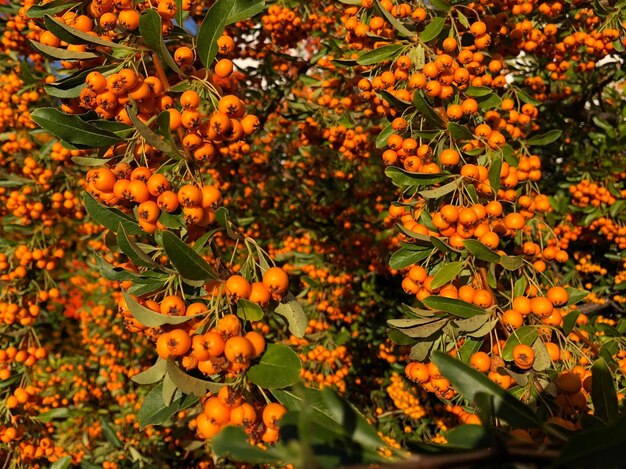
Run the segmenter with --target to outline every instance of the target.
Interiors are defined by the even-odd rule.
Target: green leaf
[[[478,394],[485,394],[493,397],[493,412],[495,417],[503,420],[513,426],[519,428],[541,428],[543,424],[535,412],[485,376],[467,365],[439,351],[435,351],[432,356],[432,361],[436,364],[440,371],[458,390],[463,396],[471,402],[475,402]]]
[[[554,142],[560,138],[562,131],[560,130],[552,130],[543,134],[534,136],[530,138],[527,142],[527,146],[542,146],[547,145]]]
[[[100,417],[99,421],[102,433],[106,440],[114,446],[114,447],[119,448],[122,446],[122,443],[115,432],[104,418],[105,417]]]
[[[541,340],[535,340],[533,344],[532,343],[532,348],[535,354],[535,359],[533,363],[532,368],[537,371],[543,371],[548,369],[552,365],[552,361],[550,357],[549,353],[543,341]]]
[[[211,441],[211,450],[218,456],[227,460],[234,460],[254,464],[275,464],[282,461],[276,453],[276,448],[270,447],[266,449],[262,449],[257,446],[252,446],[248,441],[248,437],[243,428],[229,425],[223,428]]]
[[[55,136],[73,145],[77,145],[86,148],[92,148],[109,147],[123,140],[113,133],[103,130],[83,121],[76,115],[68,115],[55,108],[39,108],[31,113],[31,118],[42,128],[46,130]]]
[[[71,456],[63,456],[63,457],[59,459],[49,466],[49,469],[65,469],[69,468],[72,462],[72,460]]]
[[[218,393],[220,389],[228,385],[224,383],[217,383],[210,381],[202,380],[189,375],[185,371],[181,370],[171,357],[166,360],[166,368],[167,374],[177,388],[185,394],[190,395],[194,395],[200,398],[204,397],[209,391],[213,393]]]
[[[465,94],[472,97],[483,97],[488,95],[492,93],[493,91],[491,88],[487,87],[477,87],[471,86],[464,90]]]
[[[246,20],[262,12],[265,8],[265,0],[234,0],[234,4],[227,19],[227,24],[230,24]]]
[[[48,95],[60,98],[75,98],[79,97],[82,90],[86,86],[85,79],[87,75],[93,71],[98,71],[105,76],[111,75],[115,67],[114,65],[108,65],[93,68],[89,68],[85,70],[79,71],[57,82],[44,85],[44,90]]]
[[[447,318],[440,319],[432,318],[435,320],[424,323],[414,320],[406,320],[417,323],[414,327],[404,327],[399,330],[408,337],[416,339],[422,339],[427,338],[444,328],[449,321]],[[388,322],[391,327],[397,327],[393,325],[399,320],[390,320]]]
[[[83,200],[85,208],[90,217],[95,221],[106,228],[115,233],[118,229],[120,225],[123,225],[127,234],[132,234],[134,235],[144,233],[137,222],[119,210],[114,208],[110,208],[100,204],[89,193],[85,192],[83,194]]]
[[[34,5],[30,7],[26,13],[27,18],[41,18],[47,15],[53,15],[57,13],[63,12],[76,6],[81,4],[81,2],[69,2],[65,0],[56,0],[40,5]]]
[[[166,324],[177,325],[187,322],[196,316],[171,316],[158,313],[141,305],[129,294],[124,290],[122,294],[132,316],[138,321],[147,327],[159,327]]]
[[[426,100],[419,90],[415,90],[413,94],[413,103],[416,108],[422,117],[439,129],[443,127],[443,122],[441,119]]]
[[[430,22],[424,29],[420,34],[420,41],[425,43],[437,38],[443,29],[446,21],[446,17],[434,17]]]
[[[465,425],[460,425],[445,433],[445,437],[447,441],[446,447],[458,448],[467,450],[484,448],[489,446],[492,442],[486,428],[481,425],[467,424]]]
[[[613,425],[574,433],[569,439],[567,443],[554,463],[554,467],[564,468],[581,467],[591,467],[614,468],[623,467],[624,461],[623,450],[626,443],[626,418],[621,418]]]
[[[437,272],[434,277],[431,283],[431,289],[436,289],[450,282],[456,278],[463,268],[465,262],[459,261],[444,264]]]
[[[517,345],[522,344],[530,346],[534,343],[538,336],[537,332],[532,326],[522,326],[514,331],[508,338],[502,351],[502,358],[506,361],[513,361],[513,350]]]
[[[289,347],[281,344],[269,344],[259,363],[249,368],[247,375],[249,381],[262,388],[271,389],[278,389],[287,387],[292,385],[299,380],[302,364],[298,354]]]
[[[379,134],[376,139],[376,140],[375,144],[376,148],[383,148],[387,143],[389,136],[393,134],[394,130],[391,123],[390,123],[384,127]]]
[[[317,420],[327,421],[332,419],[332,414],[329,410],[323,398],[320,390],[299,385],[283,389],[270,389],[271,394],[291,412],[302,411],[305,407],[314,411],[311,415]]]
[[[493,93],[477,99],[479,106],[481,110],[498,107],[502,104],[502,99],[497,95]]]
[[[437,199],[442,197],[445,195],[458,189],[460,178],[455,180],[438,188],[420,191],[419,194],[425,199]]]
[[[459,349],[458,354],[459,359],[465,363],[469,363],[470,358],[475,352],[479,351],[483,343],[483,339],[476,339],[467,337],[464,341],[463,344]]]
[[[170,261],[183,278],[194,280],[215,280],[219,278],[210,266],[202,257],[170,231],[164,231],[162,234],[162,245]]]
[[[402,248],[395,252],[394,252],[390,258],[389,263],[390,267],[394,269],[399,270],[412,265],[424,259],[430,255],[434,251],[431,249],[426,249],[417,251],[404,248]]]
[[[574,310],[563,316],[563,332],[565,335],[569,335],[576,325],[577,320],[581,313],[580,311]]]
[[[273,311],[286,319],[288,323],[290,332],[296,337],[301,338],[304,336],[308,322],[307,316],[303,308],[293,295],[290,292]]]
[[[478,259],[488,262],[495,263],[501,261],[501,256],[496,253],[492,250],[479,241],[471,239],[466,239],[463,243],[466,249],[473,255]]]
[[[489,169],[488,175],[488,179],[491,187],[495,194],[500,189],[501,181],[500,176],[503,162],[503,158],[495,158],[491,165]]]
[[[163,384],[159,384],[151,389],[145,397],[137,414],[137,418],[142,429],[149,425],[160,425],[168,421],[174,415],[178,412],[196,404],[199,400],[196,396],[190,395],[187,396],[181,395],[174,400],[169,406],[163,402],[162,395]]]
[[[379,0],[375,0],[376,5],[378,10],[386,20],[390,23],[400,36],[407,37],[411,37],[415,34],[409,30],[397,19],[381,5]],[[356,2],[360,5],[361,3],[360,1]]]
[[[389,59],[398,53],[404,46],[400,44],[390,44],[374,49],[363,54],[357,59],[357,63],[361,65],[371,65],[376,64]]]
[[[375,449],[385,444],[372,425],[370,425],[367,421],[348,401],[340,397],[334,390],[329,387],[324,387],[321,392],[324,401],[332,418],[337,424],[341,428],[351,437],[351,440],[362,445],[363,447]]]
[[[143,251],[141,249],[128,235],[124,227],[123,223],[120,223],[117,231],[117,241],[120,248],[125,255],[137,266],[141,266],[162,271],[163,267],[155,261]]]
[[[523,256],[508,256],[504,255],[506,256],[501,256],[499,263],[505,269],[510,271],[514,271],[520,268],[523,264]],[[519,296],[521,295],[516,295]]]
[[[229,211],[224,207],[219,207],[215,212],[215,218],[218,224],[226,229],[228,236],[232,239],[236,239],[236,236],[233,231],[231,225],[230,220],[229,222],[228,217]]]
[[[70,50],[48,46],[36,41],[30,40],[31,44],[36,50],[45,55],[54,59],[61,60],[90,60],[99,57],[98,55],[91,52],[72,51]]]
[[[258,321],[262,319],[264,314],[262,308],[257,304],[252,302],[245,299],[239,299],[237,302],[237,315],[238,317],[247,321]]]
[[[134,49],[124,45],[102,39],[98,36],[88,34],[77,29],[67,25],[62,21],[52,17],[46,13],[44,21],[46,29],[62,40],[70,44],[92,44],[108,48],[124,50],[130,52],[129,53],[134,51]]]
[[[452,177],[452,175],[445,173],[434,174],[424,173],[415,173],[409,172],[397,167],[390,166],[385,169],[385,175],[390,178],[393,184],[402,188],[413,186],[429,186],[435,184]]]
[[[420,361],[425,361],[434,345],[434,341],[424,340],[425,341],[420,341],[414,345],[411,349],[409,357],[411,360]]]
[[[164,42],[162,35],[162,20],[156,9],[150,8],[141,14],[139,21],[139,30],[142,38],[146,46],[152,50],[155,51],[162,63],[166,64],[169,68],[180,75],[183,74],[171,55]]]
[[[592,375],[591,397],[594,408],[594,415],[609,424],[615,421],[619,415],[618,406],[618,400],[613,377],[609,368],[606,362],[603,358],[599,358],[594,364],[591,369]]]
[[[152,384],[157,382],[161,380],[165,374],[166,370],[166,361],[160,358],[157,358],[157,361],[149,368],[131,377],[131,380],[136,383],[141,385]]]
[[[202,63],[207,68],[209,69],[218,52],[217,41],[222,34],[227,24],[228,18],[232,11],[236,2],[229,0],[217,0],[208,11],[201,25],[196,39],[198,55]]]
[[[448,122],[448,130],[452,138],[459,140],[470,140],[474,138],[474,136],[470,130],[466,126],[454,123],[455,122]]]
[[[576,289],[571,287],[567,287],[566,290],[569,296],[567,305],[574,305],[578,303],[588,296],[590,292],[585,290]]]
[[[481,315],[486,313],[485,310],[476,306],[461,300],[431,295],[423,300],[423,302],[426,306],[435,310],[447,312],[455,316],[463,318],[469,318],[479,314]]]
[[[391,106],[400,110],[403,110],[411,106],[412,103],[401,100],[395,96],[391,93],[385,90],[381,90],[377,92],[391,105]]]
[[[130,119],[136,129],[149,145],[153,146],[156,149],[170,156],[175,159],[182,159],[176,148],[169,143],[166,138],[152,131],[135,113],[130,107],[127,107],[127,112]]]

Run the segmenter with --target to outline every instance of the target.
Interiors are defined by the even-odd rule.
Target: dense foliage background
[[[6,467],[223,467],[251,465],[321,467],[403,462],[448,468],[471,461],[566,466],[619,467],[626,436],[623,403],[625,382],[626,192],[625,1],[431,1],[402,3],[393,0],[273,1],[108,0],[7,1],[0,3],[0,218],[0,455]]]

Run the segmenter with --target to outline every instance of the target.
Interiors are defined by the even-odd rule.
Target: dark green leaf
[[[70,50],[48,46],[36,41],[30,40],[31,44],[36,50],[49,57],[59,60],[66,60],[70,61],[75,60],[90,60],[99,57],[98,55],[91,52],[72,51]]]
[[[215,280],[219,278],[218,276],[204,259],[190,247],[182,241],[174,234],[165,230],[162,234],[162,245],[170,261],[183,278],[194,280]]]
[[[265,6],[265,0],[234,0],[234,4],[227,19],[227,24],[231,24],[236,22],[243,21],[256,15],[264,10]]]
[[[134,51],[132,48],[110,41],[105,40],[95,35],[91,35],[67,25],[62,21],[52,17],[46,13],[44,21],[47,30],[51,32],[60,39],[70,44],[92,44],[109,48],[126,50],[130,53]]]
[[[553,467],[566,468],[580,467],[615,468],[623,467],[624,463],[623,449],[626,444],[626,418],[621,418],[613,425],[576,433],[571,436],[555,462]]]
[[[378,10],[382,15],[393,27],[401,36],[407,37],[411,37],[415,34],[409,30],[397,19],[380,4],[380,0],[375,0],[376,5]],[[358,4],[362,3],[359,0]]]
[[[393,184],[399,187],[404,188],[412,186],[428,186],[442,181],[453,176],[447,173],[430,174],[428,173],[415,173],[409,172],[397,167],[390,166],[385,169],[385,175],[391,179]]]
[[[574,310],[563,316],[563,333],[568,336],[574,328],[576,324],[577,320],[581,313],[580,311]]]
[[[488,179],[491,187],[495,194],[499,189],[501,184],[501,178],[500,178],[503,161],[503,158],[495,158],[491,165],[489,169],[488,175]]]
[[[431,295],[423,300],[423,303],[430,308],[435,310],[447,312],[455,316],[463,318],[469,318],[479,314],[484,314],[487,312],[483,309],[461,300]]]
[[[389,123],[383,128],[377,137],[376,140],[375,144],[376,148],[383,148],[387,143],[388,138],[394,133],[394,130],[391,123]]]
[[[423,96],[419,90],[415,90],[413,94],[413,103],[416,108],[422,117],[439,129],[443,127],[443,122],[437,114]]]
[[[41,18],[47,15],[53,15],[57,13],[63,12],[76,6],[81,4],[78,2],[69,2],[65,0],[54,0],[54,1],[46,3],[39,5],[34,5],[30,7],[26,13],[27,18]]]
[[[554,142],[560,138],[562,131],[560,130],[552,130],[543,134],[534,136],[530,138],[527,142],[527,146],[540,146],[547,145]]]
[[[72,460],[71,456],[64,456],[59,459],[49,466],[49,469],[65,469],[69,468],[72,462]]]
[[[211,448],[214,453],[224,459],[255,464],[275,464],[280,462],[280,458],[276,454],[276,449],[272,447],[266,449],[262,449],[257,446],[252,446],[248,441],[248,436],[242,427],[229,426],[223,428],[211,441]]]
[[[176,148],[171,145],[164,137],[151,130],[135,113],[130,107],[127,107],[127,112],[130,119],[134,126],[147,143],[156,149],[170,156],[175,159],[180,159],[181,157]]]
[[[567,305],[575,305],[581,301],[589,295],[589,291],[576,289],[571,287],[567,287],[566,290],[568,293],[569,297]]]
[[[419,251],[410,250],[405,248],[402,248],[397,251],[393,253],[389,261],[389,264],[391,268],[399,270],[412,265],[426,258],[432,253],[432,249],[427,249]]]
[[[125,255],[137,266],[141,266],[162,271],[163,267],[155,261],[143,251],[141,249],[127,234],[123,224],[120,222],[117,232],[117,241],[120,248]]]
[[[371,65],[376,64],[389,59],[398,53],[403,47],[402,45],[398,44],[389,44],[369,51],[363,54],[357,59],[357,63],[361,65]]]
[[[425,43],[430,41],[436,38],[440,34],[444,27],[446,21],[446,17],[434,17],[428,24],[425,28],[420,34],[420,40]]]
[[[591,396],[594,409],[594,415],[607,423],[611,423],[615,421],[619,415],[618,410],[618,400],[614,383],[614,378],[606,362],[603,358],[599,358],[594,364],[591,369],[592,375],[592,381]]]
[[[470,130],[466,126],[454,123],[455,122],[448,122],[448,130],[452,138],[459,140],[469,140],[474,139],[474,136]]]
[[[55,136],[74,145],[78,145],[87,148],[92,148],[109,147],[121,141],[121,138],[110,132],[103,130],[83,121],[76,115],[68,115],[55,108],[39,108],[31,113],[32,120],[44,129],[48,131]]]
[[[499,263],[505,270],[514,271],[520,268],[523,264],[523,256],[505,256],[501,256]]]
[[[159,384],[151,389],[145,397],[137,414],[138,421],[142,428],[151,425],[160,425],[168,421],[174,415],[178,412],[194,405],[198,402],[198,398],[192,395],[184,396],[182,395],[174,400],[170,405],[166,405],[163,401],[162,396],[162,384]]]
[[[465,94],[469,96],[476,97],[483,97],[488,95],[492,93],[493,91],[491,88],[487,87],[477,87],[471,86],[464,90]]]
[[[237,316],[247,321],[258,321],[262,319],[264,314],[262,308],[257,304],[252,302],[245,299],[239,299],[237,302]]]
[[[437,272],[434,277],[431,283],[431,289],[436,289],[450,282],[456,278],[463,268],[464,262],[460,261],[443,264],[442,266]]]
[[[492,262],[495,263],[501,261],[501,256],[496,253],[492,250],[479,241],[471,239],[466,239],[463,243],[466,249],[471,253],[478,259],[488,262]]]
[[[107,421],[102,417],[98,420],[100,421],[100,425],[102,433],[106,440],[114,446],[114,447],[119,448],[123,445],[116,433],[111,427]]]
[[[155,51],[160,60],[176,73],[183,74],[171,55],[164,42],[162,35],[162,20],[156,9],[150,8],[141,14],[139,22],[139,30],[142,38],[146,46],[152,50]]]
[[[248,370],[247,375],[249,381],[263,388],[272,389],[278,389],[293,385],[299,380],[302,363],[297,353],[293,351],[290,347],[280,344],[269,344],[259,363],[253,366]]]
[[[202,380],[189,375],[184,371],[179,368],[172,358],[168,358],[166,362],[166,368],[167,374],[177,388],[181,390],[185,394],[190,395],[194,395],[200,398],[204,397],[208,392],[217,393],[223,387],[228,385],[226,384]]]
[[[130,312],[135,319],[147,327],[159,327],[163,325],[170,324],[175,325],[184,323],[194,318],[194,316],[171,316],[158,313],[141,305],[135,300],[127,292],[123,291],[123,297],[127,305]]]
[[[442,374],[454,385],[463,396],[471,402],[474,402],[479,394],[485,394],[493,397],[493,413],[496,418],[500,418],[514,427],[525,428],[541,428],[543,424],[535,412],[514,397],[484,375],[458,360],[453,358],[442,352],[437,351],[433,353],[432,358]]]
[[[485,427],[481,425],[460,425],[445,433],[445,435],[447,442],[446,446],[468,450],[488,447],[492,441]]]
[[[143,233],[143,232],[137,222],[122,212],[117,209],[104,206],[99,203],[88,193],[84,191],[83,196],[84,205],[87,212],[92,219],[111,231],[115,233],[121,224],[124,226],[127,234],[132,234],[134,235]]]
[[[206,68],[210,67],[218,52],[217,41],[222,34],[227,24],[228,18],[232,11],[236,2],[229,0],[217,0],[208,11],[201,25],[196,39],[198,55],[202,63]]]
[[[514,331],[507,340],[502,351],[502,358],[506,361],[513,361],[513,350],[517,345],[522,344],[530,346],[534,343],[538,336],[537,332],[532,326],[522,326]]]
[[[385,444],[374,427],[370,425],[364,417],[347,401],[339,396],[334,390],[329,387],[322,388],[321,393],[332,419],[350,436],[352,440],[360,444],[366,448],[371,448],[375,449]]]

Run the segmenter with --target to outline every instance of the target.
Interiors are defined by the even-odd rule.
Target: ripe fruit
[[[513,348],[513,355],[514,363],[520,368],[524,370],[530,369],[534,362],[535,358],[535,354],[533,350],[530,346],[523,344],[519,344]]]

